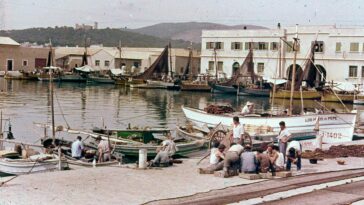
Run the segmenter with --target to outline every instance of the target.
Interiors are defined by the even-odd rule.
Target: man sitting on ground
[[[224,163],[223,161],[225,157],[223,151],[224,153],[225,148],[226,148],[224,144],[221,144],[217,141],[213,143],[213,148],[211,149],[210,156],[210,165],[206,168],[200,168],[199,171],[200,174],[212,174],[215,172],[213,171],[218,171],[223,169],[223,165]]]
[[[244,152],[240,155],[241,161],[241,172],[244,173],[256,173],[256,168],[257,162],[255,154],[252,151],[250,145],[246,145],[244,149]]]
[[[257,173],[266,173],[272,168],[268,154],[264,153],[263,154],[263,149],[258,149],[257,152],[257,156],[256,156],[258,164],[257,167]]]
[[[167,139],[162,142],[162,146],[153,160],[151,160],[151,166],[160,167],[167,167],[171,165],[172,165],[173,159],[172,161],[172,156],[176,153],[177,149],[176,145],[175,144],[172,139]]]
[[[297,141],[291,141],[288,146],[287,149],[287,155],[286,153],[287,159],[286,170],[289,171],[291,170],[291,165],[292,163],[296,164],[297,168],[297,171],[300,171],[301,169],[301,158],[302,148],[301,144]]]
[[[275,145],[270,145],[268,148],[269,151],[270,149],[270,153],[269,155],[271,164],[273,167],[275,171],[283,171],[284,169],[284,157],[283,153],[279,152],[279,147]]]
[[[229,175],[229,170],[232,165],[236,163],[240,163],[240,154],[244,151],[244,147],[240,144],[242,144],[242,140],[240,138],[239,143],[235,144],[233,144],[227,152],[225,156],[224,163],[224,168],[223,166],[224,173],[224,177],[228,177]]]

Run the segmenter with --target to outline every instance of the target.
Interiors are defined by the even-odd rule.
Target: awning
[[[43,67],[44,70],[57,70],[61,71],[62,69],[60,67],[50,66],[48,67]]]
[[[85,66],[74,68],[78,71],[83,72],[88,72],[86,73],[100,71],[100,69],[97,69],[92,67],[88,65],[85,65]]]
[[[278,85],[286,83],[288,81],[285,79],[278,79],[263,77],[263,80],[267,81],[269,83]]]
[[[336,83],[338,84],[334,85],[333,90],[338,91],[340,91],[353,92],[357,90],[355,85],[353,83],[347,82],[338,82]]]
[[[110,69],[111,73],[116,76],[120,75],[124,73],[122,70],[123,69]]]

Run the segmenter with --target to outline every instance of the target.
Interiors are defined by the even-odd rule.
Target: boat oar
[[[209,153],[198,161],[197,164],[198,165],[205,159],[209,156],[210,156],[210,151]]]

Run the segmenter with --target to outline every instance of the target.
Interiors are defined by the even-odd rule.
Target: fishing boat
[[[10,80],[38,80],[37,76],[34,74],[28,72],[22,71],[8,71],[4,76],[5,79]]]
[[[317,114],[290,116],[259,116],[255,115],[251,116],[242,116],[237,113],[224,114],[218,115],[214,114],[210,114],[202,110],[186,107],[182,107],[183,112],[188,120],[199,126],[201,126],[205,124],[211,127],[215,126],[220,123],[226,126],[231,126],[233,116],[239,116],[242,124],[252,124],[258,126],[270,126],[274,132],[279,132],[279,122],[284,121],[291,131],[304,132],[309,132],[315,129],[316,121],[319,120],[321,129],[325,134],[324,137],[324,142],[332,143],[333,142],[341,142],[352,141],[356,119],[356,113],[331,113]]]
[[[60,81],[63,82],[72,82],[83,83],[87,81],[87,77],[86,76],[82,74],[77,72],[78,73],[74,72],[64,72],[60,77]]]
[[[309,89],[311,90],[306,90],[302,91],[302,93],[299,91],[294,91],[292,97],[294,99],[300,99],[309,100],[320,99],[321,97],[321,93],[314,89]],[[280,99],[290,99],[291,95],[291,91],[289,90],[277,90],[274,95],[275,98]],[[270,94],[271,98],[273,95],[273,91],[271,91]]]
[[[269,97],[270,95],[271,89],[269,88],[261,88],[247,87],[245,88],[239,88],[237,94],[241,96],[246,96],[263,97]]]
[[[100,75],[89,75],[87,79],[88,82],[100,84],[115,84],[115,80],[109,75],[102,75],[98,74]]]
[[[59,160],[58,156],[45,154],[31,156],[29,159],[23,159],[19,156],[15,156],[13,152],[12,157],[6,157],[7,153],[5,153],[9,151],[2,151],[0,155],[0,173],[1,172],[14,175],[19,175],[32,173],[52,171],[58,170],[59,168],[64,169],[68,168],[68,164],[67,164],[65,159]],[[6,156],[2,158],[1,156]]]
[[[170,131],[169,129],[163,129],[153,128],[151,129],[112,130],[93,129],[94,133],[95,132],[110,134],[109,136],[103,135],[102,138],[110,141],[111,145],[114,146],[114,151],[125,155],[131,157],[138,157],[140,149],[147,149],[148,157],[154,157],[157,153],[157,149],[160,145],[163,140],[167,139],[166,136],[169,135]],[[179,139],[175,138],[174,141],[178,150],[175,155],[182,156],[199,151],[203,148],[205,144],[205,140]]]
[[[363,98],[360,94],[355,84],[347,82],[332,82],[327,84],[329,85],[323,89],[321,101],[324,102],[336,102],[353,103],[355,99],[356,100],[359,100]]]
[[[130,84],[140,84],[140,82],[144,82],[147,86],[135,86],[133,87],[141,88],[162,89],[179,90],[180,86],[179,85],[175,83],[175,81],[172,76],[172,63],[170,59],[169,60],[169,55],[171,47],[170,43],[169,45],[167,45],[159,56],[151,66],[142,73],[138,75],[134,76],[129,80]]]

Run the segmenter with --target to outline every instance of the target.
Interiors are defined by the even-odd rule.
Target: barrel
[[[145,149],[140,149],[139,152],[139,161],[138,168],[143,169],[145,169],[147,166],[147,150]]]

